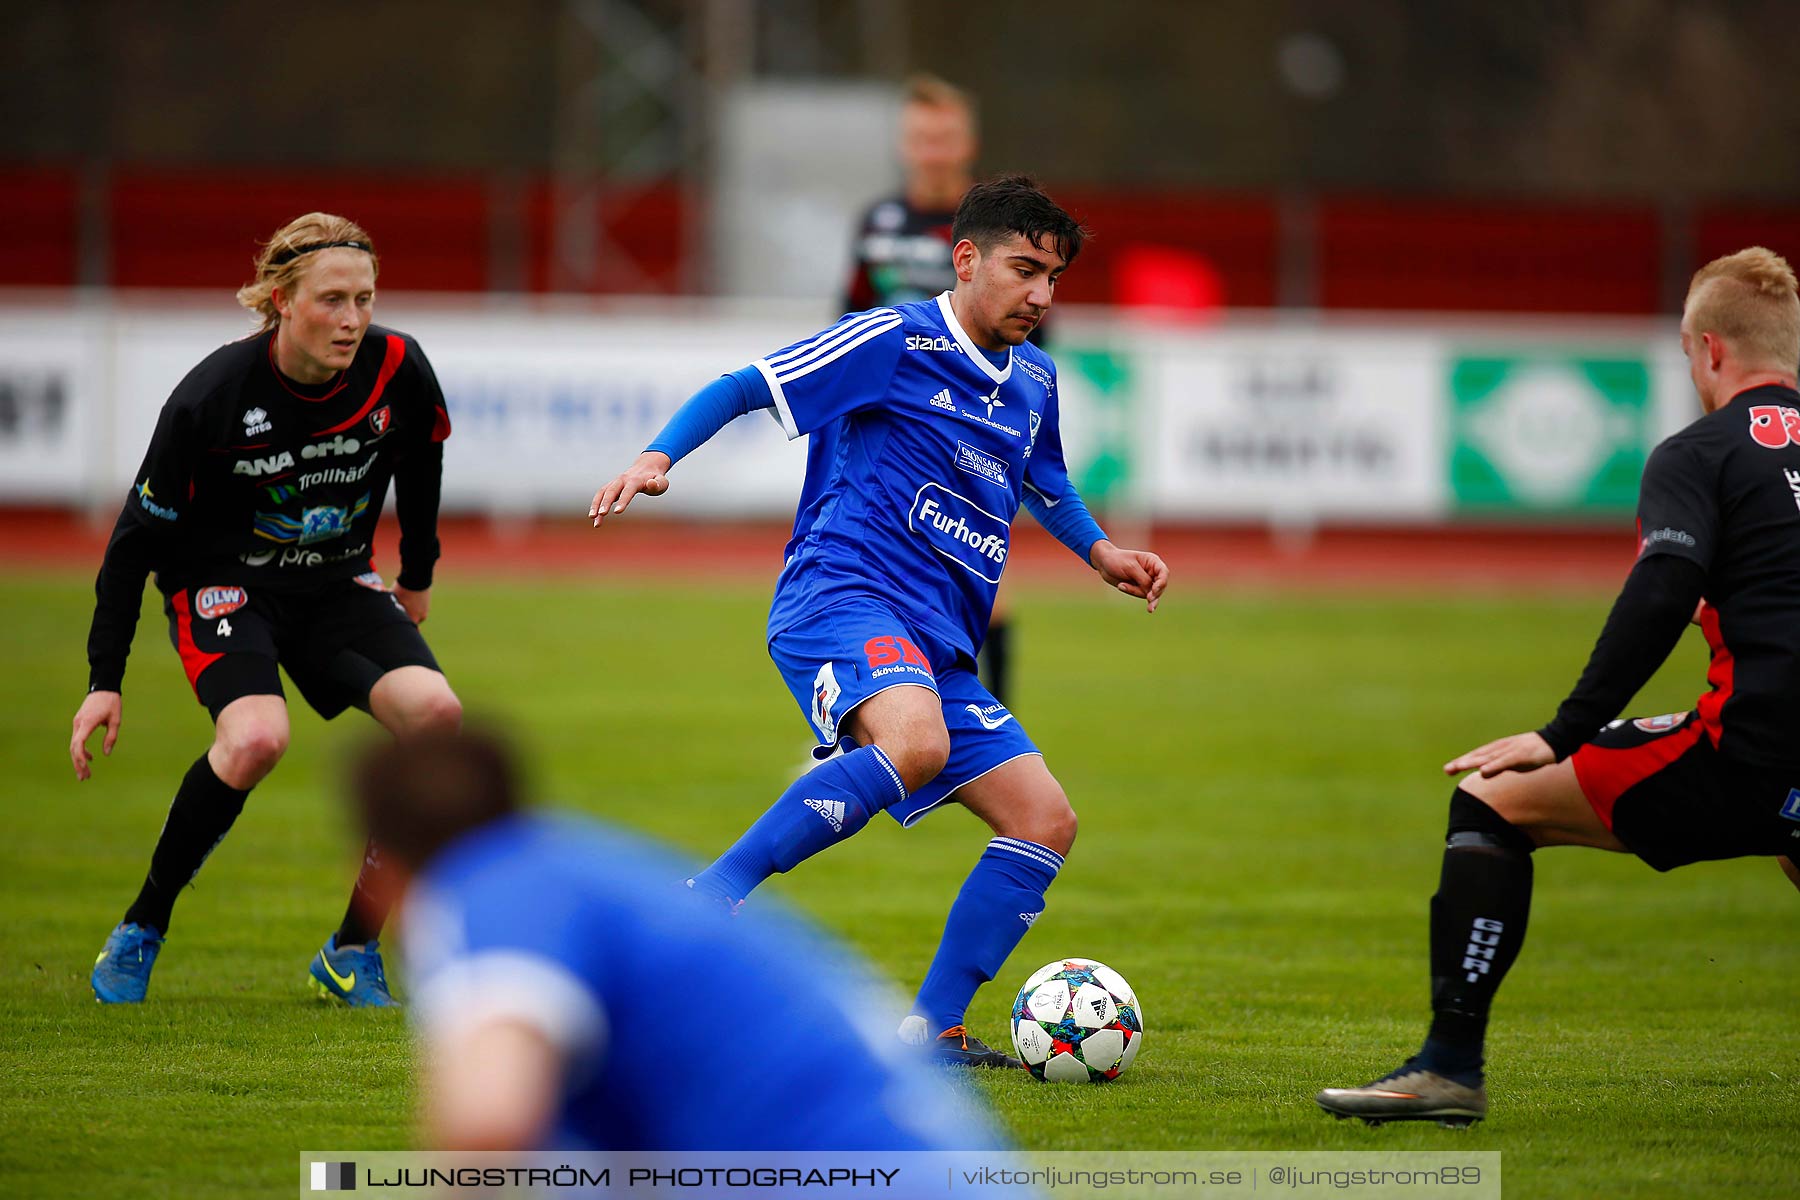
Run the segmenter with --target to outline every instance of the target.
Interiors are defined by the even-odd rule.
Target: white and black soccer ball
[[[1035,1079],[1060,1082],[1103,1082],[1115,1079],[1132,1064],[1145,1036],[1141,1010],[1133,989],[1119,973],[1094,960],[1070,958],[1054,961],[1033,973],[1020,991],[1013,1007],[1011,1028],[1014,1048]]]

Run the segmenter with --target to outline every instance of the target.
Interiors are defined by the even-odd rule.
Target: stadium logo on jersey
[[[1800,822],[1800,788],[1795,788],[1790,790],[1785,803],[1779,814],[1784,818],[1793,821]]]
[[[242,419],[245,426],[245,436],[253,436],[267,432],[272,429],[272,425],[268,420],[268,415],[265,410],[260,407],[253,407],[244,413]]]
[[[137,487],[136,492],[141,508],[151,515],[163,520],[174,521],[179,517],[177,511],[156,503],[153,498],[154,494],[147,478]]]
[[[240,586],[212,586],[200,589],[195,595],[194,612],[202,619],[215,619],[237,611],[247,603],[247,592]]]
[[[842,690],[836,679],[833,664],[827,661],[817,673],[813,682],[810,714],[812,722],[827,742],[836,742],[836,719],[833,708]]]
[[[804,804],[820,814],[836,833],[842,834],[846,807],[843,800],[820,800],[806,797]]]
[[[957,465],[960,470],[1002,487],[1007,486],[1007,468],[1005,463],[959,440],[958,445]]]
[[[964,706],[987,731],[996,731],[1013,719],[1013,715],[1007,711],[1004,705],[998,703],[982,708],[972,703]],[[996,720],[994,714],[1000,714]]]
[[[370,428],[376,436],[380,436],[388,430],[391,420],[391,410],[389,406],[383,406],[370,414],[369,420]]]
[[[1636,719],[1632,723],[1639,729],[1648,733],[1657,733],[1666,732],[1677,728],[1683,724],[1690,714],[1686,712]]]
[[[942,389],[930,399],[931,406],[953,413],[957,411],[956,405],[948,389]]]
[[[933,550],[989,583],[998,584],[1008,552],[1009,523],[983,509],[967,498],[935,483],[927,483],[919,489],[908,519],[908,526],[925,538]]]
[[[942,353],[949,352],[960,354],[964,352],[956,341],[946,336],[908,335],[905,340],[905,349],[909,351],[932,352]]]

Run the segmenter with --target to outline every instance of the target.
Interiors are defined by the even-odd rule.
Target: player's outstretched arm
[[[607,517],[623,513],[636,495],[661,496],[669,489],[667,472],[672,465],[670,456],[659,451],[645,450],[631,466],[600,489],[593,499],[589,514],[595,527],[599,527]]]
[[[1790,857],[1782,856],[1776,859],[1783,872],[1796,888],[1800,890],[1800,869]]]
[[[1123,593],[1146,601],[1147,612],[1154,613],[1169,580],[1169,571],[1163,560],[1152,552],[1122,548],[1103,538],[1092,545],[1089,555],[1090,562],[1106,584]]]
[[[1528,771],[1558,762],[1557,754],[1538,732],[1518,734],[1487,743],[1467,752],[1444,765],[1446,775],[1456,776],[1470,770],[1478,770],[1484,778],[1490,778],[1507,771]]]
[[[96,690],[88,694],[75,715],[69,752],[78,781],[86,781],[91,775],[90,765],[93,756],[87,745],[88,738],[102,726],[106,730],[101,747],[102,755],[110,756],[117,741],[122,722],[122,697],[119,692]]]

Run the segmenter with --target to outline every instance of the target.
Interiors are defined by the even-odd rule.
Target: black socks
[[[1532,840],[1478,798],[1458,787],[1452,796],[1446,845],[1438,890],[1431,900],[1430,929],[1433,1021],[1420,1057],[1425,1068],[1464,1081],[1479,1081],[1490,1002],[1523,944],[1529,912],[1533,877]]]
[[[240,815],[249,791],[231,788],[217,777],[204,753],[185,774],[152,855],[150,869],[139,894],[124,916],[125,923],[134,923],[167,933],[175,900]]]
[[[363,945],[378,937],[391,905],[392,888],[379,846],[371,839],[366,843],[364,858],[346,913],[336,935],[336,946]]]

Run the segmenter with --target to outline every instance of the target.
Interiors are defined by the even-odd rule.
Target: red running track
[[[1321,530],[1310,536],[1243,527],[1159,526],[1148,532],[1148,546],[1164,556],[1179,587],[1389,591],[1416,588],[1511,592],[1608,590],[1618,586],[1631,565],[1635,542],[1628,522],[1617,530],[1459,527]],[[787,532],[785,523],[695,523],[630,516],[596,531],[584,521],[494,521],[484,518],[453,518],[443,521],[440,578],[629,577],[644,581],[711,578],[774,582]],[[101,560],[111,522],[61,510],[15,509],[0,513],[0,567],[93,571]],[[1008,577],[1048,585],[1083,585],[1087,578],[1073,556],[1033,525],[1020,524]],[[378,535],[377,564],[389,578],[397,569],[397,526],[390,514]],[[1146,538],[1127,523],[1115,523],[1112,531],[1121,544],[1142,544]]]

